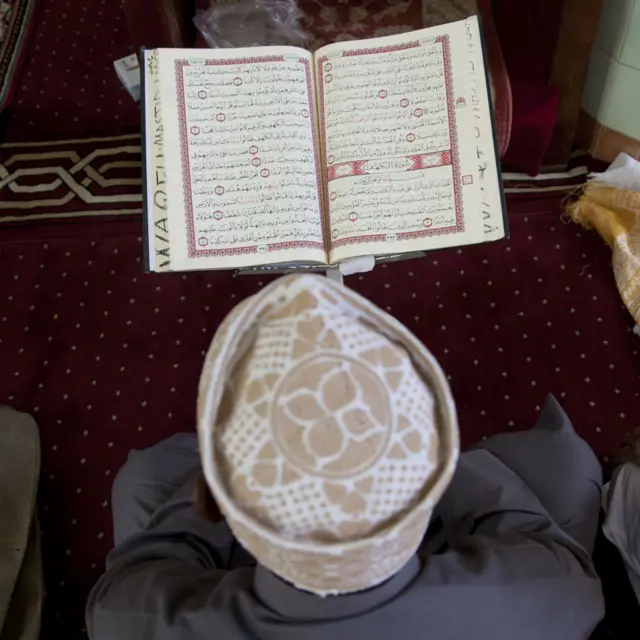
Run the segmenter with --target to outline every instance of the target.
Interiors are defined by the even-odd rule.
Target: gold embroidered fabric
[[[569,207],[568,212],[572,220],[585,227],[596,229],[612,248],[612,263],[617,287],[624,303],[638,325],[640,325],[640,193],[605,184],[590,182],[585,187],[581,198]]]

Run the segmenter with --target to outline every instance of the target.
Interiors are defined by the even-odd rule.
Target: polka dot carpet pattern
[[[140,221],[118,220],[89,224],[66,219],[63,224],[0,229],[0,401],[33,414],[40,427],[43,452],[39,506],[43,531],[44,566],[47,591],[43,628],[47,637],[83,638],[85,597],[101,571],[112,542],[109,499],[112,481],[130,449],[145,447],[173,433],[194,428],[196,388],[204,353],[218,324],[232,306],[264,285],[266,279],[222,273],[147,275],[141,269]],[[631,333],[632,323],[615,290],[608,248],[594,235],[559,222],[557,203],[522,199],[512,205],[512,240],[491,245],[435,253],[429,258],[377,267],[372,273],[349,278],[346,283],[395,315],[428,345],[450,377],[459,412],[463,444],[505,430],[530,427],[547,392],[554,392],[569,412],[577,428],[602,457],[614,455],[625,432],[638,425],[640,342]],[[139,109],[119,83],[112,66],[113,60],[132,53],[123,12],[107,0],[38,0],[37,23],[13,101],[0,120],[3,142],[44,141],[139,132]],[[304,0],[305,26],[314,34],[314,43],[404,31],[421,26],[421,3],[415,1],[354,5]]]
[[[2,115],[2,138],[4,142],[58,139],[139,132],[140,120],[139,107],[122,86],[113,68],[113,61],[132,53],[125,17],[119,4],[105,0],[38,0],[33,33],[12,103]]]
[[[34,20],[36,0],[3,0],[0,7],[0,110],[4,109],[11,99],[15,87],[19,80],[19,73],[25,54]]]
[[[225,272],[153,275],[142,273],[139,222],[101,224],[99,241],[92,238],[96,228],[81,224],[34,228],[28,237],[19,229],[4,231],[0,238],[0,401],[35,415],[42,439],[42,478],[40,494],[47,593],[44,628],[71,638],[82,637],[84,603],[89,590],[103,569],[105,556],[112,544],[110,501],[111,481],[131,448],[145,447],[172,433],[195,429],[196,388],[204,354],[218,324],[231,307],[266,284],[260,276],[238,276]],[[640,340],[631,333],[632,322],[618,296],[612,274],[609,250],[596,235],[559,221],[558,213],[540,213],[531,202],[511,216],[511,241],[434,253],[427,258],[379,266],[371,273],[348,278],[346,283],[403,321],[432,350],[450,379],[459,414],[463,445],[500,431],[529,428],[549,391],[555,393],[582,434],[601,457],[614,455],[625,432],[639,425]]]

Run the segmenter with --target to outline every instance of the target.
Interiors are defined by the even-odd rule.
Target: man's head
[[[371,588],[395,574],[415,552],[429,523],[431,513],[453,474],[459,448],[455,408],[446,379],[432,355],[404,326],[355,293],[322,277],[306,275],[282,277],[234,309],[220,326],[207,355],[199,387],[198,428],[203,468],[208,486],[237,538],[262,565],[299,588],[322,595],[345,593]]]

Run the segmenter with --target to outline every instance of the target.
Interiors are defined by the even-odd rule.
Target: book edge
[[[148,172],[147,165],[148,161],[147,152],[147,139],[146,112],[147,108],[146,99],[146,61],[145,54],[146,48],[144,45],[140,47],[139,54],[141,63],[141,95],[140,100],[142,155],[142,190],[143,204],[142,208],[143,226],[143,268],[146,273],[154,273],[151,264],[151,259],[149,229],[149,218],[150,214],[149,210],[148,189]]]
[[[480,38],[481,47],[485,79],[485,88],[487,92],[493,142],[494,156],[497,172],[503,227],[503,235],[501,239],[509,239],[510,235],[507,212],[506,201],[498,141],[496,132],[495,111],[491,97],[490,74],[482,18],[480,14],[476,14],[477,21]]]

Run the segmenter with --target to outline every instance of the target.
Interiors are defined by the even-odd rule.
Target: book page
[[[329,45],[317,51],[315,61],[321,136],[324,150],[331,263],[365,254],[380,255],[462,245],[504,237],[499,167],[496,158],[478,18],[471,19],[391,37]]]
[[[171,269],[178,270],[240,267],[285,262],[326,262],[322,225],[322,196],[318,141],[316,133],[312,56],[304,50],[291,47],[258,47],[249,49],[189,50],[159,49],[169,236],[171,240]]]

